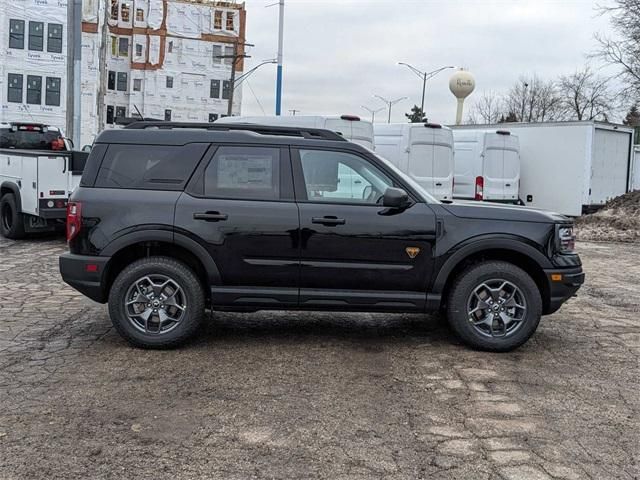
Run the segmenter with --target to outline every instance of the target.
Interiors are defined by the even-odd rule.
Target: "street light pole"
[[[252,58],[244,53],[244,47],[241,54],[239,50],[239,46],[248,47],[253,47],[253,44],[243,43],[241,44],[237,39],[234,43],[234,50],[233,55],[221,55],[214,57],[221,59],[231,59],[231,73],[229,83],[229,90],[230,88],[227,112],[227,116],[232,116],[234,96],[234,86],[236,82],[236,70],[238,62],[241,59]]]
[[[409,97],[403,97],[393,100],[389,100],[379,95],[374,95],[374,97],[379,99],[385,103],[388,107],[388,123],[391,123],[391,114],[392,106],[398,103],[403,100],[407,99]]]
[[[363,106],[360,107],[364,109],[367,111],[371,114],[371,122],[374,123],[375,123],[375,117],[376,113],[380,112],[380,111],[384,110],[384,107],[382,107],[378,109],[375,110],[363,105]]]
[[[425,117],[425,112],[424,108],[426,91],[426,84],[428,80],[434,77],[439,73],[447,69],[453,69],[457,67],[453,66],[445,66],[437,69],[430,72],[424,72],[420,70],[409,64],[403,62],[399,62],[398,65],[402,65],[407,67],[423,81],[422,95],[421,108],[422,116]]]

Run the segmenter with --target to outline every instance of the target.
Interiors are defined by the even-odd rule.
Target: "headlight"
[[[556,248],[559,253],[573,253],[575,250],[575,236],[573,226],[557,225],[556,228]]]

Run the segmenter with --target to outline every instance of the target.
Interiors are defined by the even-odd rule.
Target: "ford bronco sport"
[[[176,347],[194,334],[205,317],[205,309],[240,311],[279,309],[397,312],[444,311],[454,332],[470,347],[491,351],[509,351],[523,344],[534,334],[542,315],[554,313],[585,281],[579,256],[575,253],[572,220],[560,215],[524,208],[471,203],[442,203],[434,199],[406,175],[368,149],[345,140],[338,133],[325,130],[238,124],[232,125],[137,122],[124,129],[104,131],[96,140],[79,185],[68,204],[67,237],[70,251],[59,258],[62,277],[70,285],[97,302],[108,303],[110,316],[117,331],[133,345],[149,348]]]

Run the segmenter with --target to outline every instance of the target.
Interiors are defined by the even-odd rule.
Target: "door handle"
[[[441,185],[442,187],[442,183],[436,183],[435,185],[440,187]]]
[[[327,216],[323,217],[312,217],[312,223],[317,224],[321,224],[327,226],[332,226],[343,225],[346,223],[345,219],[335,217],[331,216]]]
[[[203,213],[194,213],[193,218],[196,220],[201,220],[209,222],[213,222],[224,221],[228,219],[228,215],[217,212],[205,212]]]

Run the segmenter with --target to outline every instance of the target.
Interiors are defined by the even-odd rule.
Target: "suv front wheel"
[[[542,314],[542,302],[540,292],[535,282],[525,271],[510,263],[498,261],[488,261],[471,266],[460,274],[454,282],[448,297],[448,321],[455,333],[469,346],[482,350],[498,352],[510,351],[524,344],[536,330]]]
[[[149,257],[134,262],[128,266],[119,274],[114,282],[109,295],[109,311],[112,322],[117,331],[132,345],[143,348],[171,348],[186,342],[196,331],[203,321],[205,304],[203,287],[193,271],[183,263],[167,257]]]

